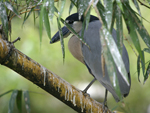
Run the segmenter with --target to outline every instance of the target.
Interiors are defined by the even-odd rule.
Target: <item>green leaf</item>
[[[115,17],[116,15],[116,25],[117,39],[117,44],[120,54],[122,54],[123,42],[123,27],[122,23],[123,25],[122,20],[122,14],[120,9],[117,5],[116,13]]]
[[[130,14],[129,13],[130,17],[132,17],[135,28],[138,32],[145,43],[150,49],[150,36],[146,29],[145,28],[142,23],[134,12],[128,4],[127,4],[125,5],[124,5],[129,12]]]
[[[124,12],[122,4],[122,1],[120,0],[116,0],[117,3],[119,7],[122,12],[123,14]]]
[[[50,24],[48,16],[48,11],[47,13],[46,7],[44,7],[43,12],[43,19],[46,30],[48,36],[51,41],[51,33]]]
[[[3,29],[5,33],[6,37],[8,37],[8,22],[6,10],[4,5],[3,2],[0,2],[0,16],[3,27]]]
[[[21,18],[19,15],[19,13],[17,11],[12,5],[9,1],[5,1],[7,2],[4,2],[5,6],[14,13],[20,18]]]
[[[0,94],[0,98],[1,97],[13,91],[14,90],[10,90],[4,93]]]
[[[27,110],[27,113],[30,113],[30,103],[29,92],[27,91],[23,91],[24,98],[26,110]]]
[[[121,75],[128,85],[130,85],[129,82],[127,71],[126,71],[124,62],[123,61],[120,53],[114,40],[108,29],[106,29],[103,25],[102,29],[101,33],[102,31],[106,41],[106,43],[108,47],[112,57],[113,57],[114,63],[115,63],[118,70]]]
[[[15,102],[18,92],[18,90],[14,90],[12,93],[11,97],[9,101],[9,104],[8,113],[13,113],[14,106]]]
[[[69,9],[69,14],[70,14],[74,6],[74,5],[71,1]]]
[[[66,0],[61,0],[61,6],[59,14],[59,19],[62,15],[63,11],[65,7]]]
[[[63,35],[60,23],[58,17],[57,19],[57,24],[58,26],[60,39],[61,45],[63,56],[63,63],[65,58],[65,53],[64,44]]]
[[[146,72],[144,76],[144,83],[145,83],[149,76],[150,72],[150,62],[149,62]]]
[[[100,31],[100,36],[101,34],[100,38],[102,47],[102,54],[104,55],[105,61],[105,62],[107,69],[110,80],[111,83],[115,91],[119,97],[117,98],[121,99],[122,98],[121,93],[119,86],[119,82],[117,76],[115,67],[116,67],[111,53],[106,40],[105,41],[106,36],[105,31],[107,30],[103,27]]]
[[[81,19],[81,17],[84,13],[88,7],[90,3],[89,4],[90,0],[79,0],[78,3],[78,7],[79,19]]]
[[[68,29],[78,38],[79,38],[80,41],[84,44],[90,49],[89,45],[80,37],[82,36],[79,36],[79,34],[75,32],[73,28],[61,18],[60,21],[64,24],[65,24]]]
[[[137,62],[137,66],[138,78],[139,83],[140,81],[140,56],[138,56]]]
[[[54,4],[54,0],[49,0],[49,16],[51,21],[52,21],[54,14],[55,9]]]
[[[129,31],[129,33],[131,37],[133,43],[140,56],[142,61],[145,63],[144,61],[144,57],[142,53],[140,44],[137,33],[136,32],[136,27],[134,23],[135,23],[135,20],[134,19],[129,12],[128,9],[127,10],[125,6],[123,7],[125,12],[123,15],[126,25]]]
[[[150,53],[150,48],[144,48],[143,52],[144,51]]]
[[[113,10],[113,4],[112,0],[104,0],[104,4],[105,12],[104,11],[105,15],[105,19],[107,23],[107,27],[110,31],[111,27],[112,18]]]
[[[132,0],[132,2],[133,2],[135,6],[138,11],[141,18],[141,22],[142,21],[142,17],[139,5],[138,4],[137,0]]]
[[[26,14],[28,13],[25,13],[23,24],[24,24],[26,20],[27,20],[31,13],[32,11],[33,13],[34,8],[32,8],[26,17]]]
[[[142,51],[142,56],[143,54],[144,61],[141,60],[142,69],[143,73],[144,76],[145,72],[145,60],[144,51]]]
[[[19,90],[17,96],[16,101],[17,107],[19,111],[19,113],[23,112],[22,111],[22,90]]]
[[[97,4],[97,8],[99,12],[101,18],[104,25],[107,26],[107,24],[105,18],[105,12],[104,14],[105,10],[104,7],[99,1]]]
[[[84,19],[86,22],[85,21],[86,25],[86,30],[88,28],[89,20],[90,22],[90,17],[91,7],[90,7],[86,15],[85,16],[86,19]]]
[[[44,7],[42,6],[40,13],[39,24],[39,28],[40,40],[40,46],[42,42],[42,38],[43,26],[43,19]]]

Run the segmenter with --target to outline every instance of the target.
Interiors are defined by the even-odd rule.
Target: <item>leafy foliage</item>
[[[38,12],[39,20],[39,28],[40,42],[42,42],[42,36],[43,24],[45,28],[45,29],[50,40],[51,40],[51,31],[50,26],[54,15],[58,16],[57,20],[59,32],[60,32],[62,49],[63,53],[63,58],[65,58],[65,55],[63,39],[62,37],[60,21],[68,27],[72,33],[78,37],[81,41],[83,43],[87,45],[88,46],[84,41],[82,37],[84,32],[83,32],[88,26],[89,19],[91,10],[92,8],[95,10],[100,21],[103,25],[102,29],[100,31],[103,36],[101,37],[105,37],[106,31],[108,37],[106,38],[102,38],[102,42],[105,42],[108,46],[107,48],[103,48],[104,53],[103,54],[109,58],[106,59],[112,59],[108,61],[112,62],[111,63],[111,67],[116,67],[114,66],[120,67],[121,65],[121,70],[120,72],[123,77],[127,78],[127,73],[124,66],[123,62],[120,58],[122,52],[123,42],[123,22],[122,18],[124,19],[126,26],[132,41],[139,55],[137,59],[137,66],[138,78],[139,80],[140,72],[140,63],[142,68],[144,78],[144,82],[146,81],[150,73],[150,65],[149,63],[146,70],[145,67],[145,61],[144,52],[148,52],[149,54],[150,46],[150,36],[144,26],[142,20],[142,14],[139,7],[138,2],[141,4],[141,2],[139,1],[134,0],[132,1],[136,8],[138,12],[138,14],[132,9],[130,4],[128,0],[120,1],[122,0],[113,0],[115,1],[105,0],[104,0],[103,4],[100,0],[71,0],[69,11],[69,15],[73,7],[76,7],[79,14],[79,18],[81,18],[81,14],[82,15],[86,18],[83,23],[82,35],[80,36],[61,18],[65,5],[65,4],[67,0],[42,0],[44,1],[39,0],[35,1],[36,0],[28,0],[24,1],[18,0],[14,0],[11,2],[7,1],[9,0],[5,0],[0,2],[0,16],[4,31],[6,35],[7,36],[8,36],[8,32],[12,30],[9,27],[9,23],[11,23],[11,20],[16,14],[19,18],[21,14],[24,14],[24,18],[23,25],[30,16],[32,12],[34,15],[34,21],[36,17],[34,12]],[[114,26],[114,25],[115,20],[116,21],[117,39],[117,43],[118,44],[114,43],[114,39],[112,37],[112,30]],[[139,39],[140,38],[144,41],[147,46],[147,48],[142,51],[142,50]],[[60,9],[60,10],[57,9],[54,2],[61,2]],[[112,84],[116,90],[117,86],[115,88],[115,84],[117,84],[117,80],[116,79],[114,83],[112,78]],[[117,51],[115,54],[110,50],[113,49]],[[108,43],[112,43],[111,48]],[[139,14],[141,19],[139,19],[138,15]],[[110,72],[108,68],[108,73],[112,73]],[[111,74],[108,75],[111,77]],[[149,6],[143,5],[147,7]],[[140,36],[137,35],[139,34]],[[118,59],[117,61],[115,60]],[[117,79],[116,75],[115,76]]]

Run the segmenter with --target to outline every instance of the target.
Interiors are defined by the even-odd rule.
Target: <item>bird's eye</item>
[[[69,24],[73,24],[74,21],[73,20],[69,20],[68,23]]]

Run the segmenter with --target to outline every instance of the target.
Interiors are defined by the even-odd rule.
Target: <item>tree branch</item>
[[[29,80],[35,84],[61,101],[73,109],[78,112],[91,113],[103,113],[103,105],[100,103],[94,100],[87,95],[88,96],[83,95],[82,91],[79,90],[72,85],[67,82],[52,72],[30,58],[15,48],[12,43],[9,43],[1,38],[1,34],[0,36],[0,64],[1,64],[13,70],[18,73],[25,78]],[[106,112],[110,113],[111,111],[109,110]]]

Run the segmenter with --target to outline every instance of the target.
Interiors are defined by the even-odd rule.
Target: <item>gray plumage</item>
[[[105,76],[103,76],[103,74],[101,64],[101,48],[100,36],[99,32],[102,25],[101,24],[97,17],[93,16],[91,16],[90,21],[88,27],[88,29],[84,31],[84,41],[89,45],[90,49],[85,45],[74,35],[71,37],[68,43],[68,46],[70,51],[75,58],[81,62],[86,65],[90,73],[107,89],[113,96],[118,103],[119,99],[119,98],[114,89],[111,83],[108,75],[106,65],[105,68]],[[66,20],[77,33],[81,36],[82,23],[84,18],[82,17],[80,21],[78,19],[78,13],[76,13],[66,18]],[[119,85],[121,92],[122,96],[126,96],[129,94],[130,88],[122,77],[117,68],[116,67],[117,76],[119,81]],[[123,44],[122,57],[123,61],[125,65],[126,70],[128,74],[130,84],[131,84],[129,68],[129,60],[127,51],[124,45]],[[50,43],[53,43],[59,40],[59,33],[57,32]],[[115,40],[115,42],[117,41],[116,36],[116,32],[114,29],[112,35]],[[65,32],[64,32],[64,35],[68,34]],[[64,29],[66,29],[64,26],[63,29],[65,31]],[[69,34],[70,32],[66,30]]]

